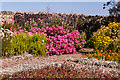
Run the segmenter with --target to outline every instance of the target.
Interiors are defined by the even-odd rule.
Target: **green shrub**
[[[6,24],[4,23],[1,27],[4,29],[10,29],[8,30],[15,28],[17,30],[18,30],[20,26],[18,26],[20,25],[16,22],[13,23],[15,24],[11,23],[6,22]]]
[[[11,44],[10,46],[11,43],[10,42],[12,38],[12,33],[9,29],[5,29],[1,28],[1,30],[0,30],[2,35],[0,36],[1,44],[1,48],[2,50],[1,51],[3,56],[8,56],[10,54],[10,50]]]
[[[45,46],[47,39],[46,41],[46,36],[43,34],[38,34],[40,33],[33,34],[31,35],[27,33],[28,34],[19,33],[14,35],[16,36],[11,39],[11,43],[7,45],[12,46],[8,48],[6,47],[5,46],[6,51],[9,50],[9,52],[12,52],[8,55],[6,56],[10,56],[10,54],[14,56],[15,55],[23,54],[27,52],[28,53],[33,54],[35,56],[39,56],[40,55],[44,56],[47,55],[46,50],[46,46]]]
[[[5,24],[7,25],[3,24],[2,27],[5,29],[9,29],[14,25],[10,24]]]
[[[11,38],[6,38],[6,37],[2,39],[2,56],[5,56],[3,57],[7,56],[6,57],[9,56],[10,54],[11,42],[10,44]]]
[[[29,51],[32,51],[32,55],[33,54],[36,56],[43,55],[44,56],[48,54],[46,52],[47,50],[45,46],[47,40],[45,35],[43,34],[38,34],[40,33],[36,34],[35,34],[31,36],[29,36],[29,42],[28,47],[29,45]]]
[[[63,26],[61,18],[56,16],[54,16],[48,21],[50,21],[50,25],[48,26],[56,25]]]

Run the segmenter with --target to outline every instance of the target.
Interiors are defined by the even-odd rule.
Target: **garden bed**
[[[17,21],[12,20],[12,24],[8,24],[7,22],[4,22],[0,31],[2,33],[0,34],[2,41],[2,57],[4,58],[0,58],[0,63],[2,63],[0,67],[0,74],[4,74],[15,75],[19,74],[24,76],[23,72],[28,71],[28,72],[32,70],[33,74],[35,69],[37,71],[34,73],[41,71],[42,68],[44,73],[44,71],[46,66],[51,66],[55,67],[56,65],[61,66],[61,64],[66,64],[71,65],[74,67],[73,69],[72,67],[74,74],[71,75],[76,75],[75,73],[77,73],[77,77],[78,77],[78,70],[83,71],[80,73],[82,77],[88,77],[88,78],[92,75],[92,77],[96,77],[94,75],[97,74],[97,78],[100,78],[104,75],[100,75],[104,72],[105,76],[117,77],[118,78],[120,74],[119,66],[120,52],[119,42],[120,36],[120,29],[118,25],[120,25],[120,23],[111,23],[106,27],[101,27],[98,31],[93,33],[93,34],[89,40],[87,40],[86,32],[77,30],[69,26],[69,28],[66,23],[65,23],[56,18],[52,18],[50,23],[45,23],[40,19],[37,20],[39,21],[35,21],[33,17],[28,23],[25,23],[25,26],[20,26],[20,25],[15,22]],[[88,46],[88,45],[92,45],[91,46],[90,48],[84,48]],[[56,72],[55,74],[59,74],[59,70],[58,69],[58,73]],[[71,71],[67,67],[68,72]],[[71,76],[70,75],[66,73],[69,77]],[[77,71],[74,71],[74,68],[76,69]],[[90,73],[90,75],[87,75],[87,73]],[[64,70],[60,72],[60,73],[65,71]],[[91,73],[94,72],[95,70],[95,74]],[[116,29],[117,31],[119,33],[116,33]],[[50,75],[46,73],[45,71],[45,74]],[[52,74],[51,77],[53,78]],[[63,72],[62,75],[64,75]]]

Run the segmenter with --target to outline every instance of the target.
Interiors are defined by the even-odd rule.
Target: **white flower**
[[[61,67],[61,64],[58,64],[58,67]]]
[[[41,41],[44,42],[44,40]]]
[[[1,30],[4,30],[2,27]]]

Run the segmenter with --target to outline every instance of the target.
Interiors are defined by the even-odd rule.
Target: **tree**
[[[111,1],[107,2],[107,4],[102,5],[104,6],[103,9],[107,8],[106,7],[106,6],[110,8],[108,9],[110,16],[112,16],[119,17],[120,15],[120,1],[110,0]]]

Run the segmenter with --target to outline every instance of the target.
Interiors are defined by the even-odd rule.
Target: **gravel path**
[[[70,54],[66,55],[56,55],[52,56],[40,57],[34,57],[22,59],[11,60],[13,61],[9,60],[6,60],[2,61],[2,69],[4,69],[8,67],[12,67],[17,65],[20,64],[30,64],[41,63],[45,63],[58,62],[62,62],[66,60],[64,59],[71,57],[75,59],[78,59],[82,57],[82,54]],[[0,60],[2,60],[1,58]]]
[[[9,73],[10,75],[10,71],[12,73],[17,72],[23,70],[27,70],[27,68],[30,69],[34,69],[38,68],[39,65],[39,69],[44,63],[45,65],[58,63],[61,64],[59,63],[63,63],[65,62],[69,64],[74,64],[78,67],[82,67],[86,66],[90,67],[89,65],[85,65],[81,63],[77,63],[65,60],[69,58],[74,59],[78,59],[82,58],[82,54],[66,54],[64,55],[56,55],[52,56],[40,57],[34,57],[30,55],[28,56],[30,57],[23,56],[25,57],[21,56],[7,59],[1,59],[0,57],[0,63],[2,63],[0,70],[1,71],[0,73]],[[114,68],[109,68],[101,67],[98,69],[103,69],[103,71],[113,70],[117,70]]]
[[[57,63],[61,63],[65,61],[67,59],[65,58],[70,58],[71,57],[77,59],[81,58],[82,56],[82,54],[69,54],[65,55],[57,55],[51,56],[41,57],[43,56],[39,57],[32,57],[32,56],[28,58],[28,57],[24,58],[20,58],[24,56],[21,56],[17,57],[13,58],[15,57],[4,59],[0,58],[0,63],[2,63],[0,67],[0,71],[1,71],[0,73],[2,73],[2,71],[3,71],[8,68],[12,68],[21,64],[22,65],[29,64],[33,64],[31,65],[35,64],[48,63],[54,63],[52,62]]]

